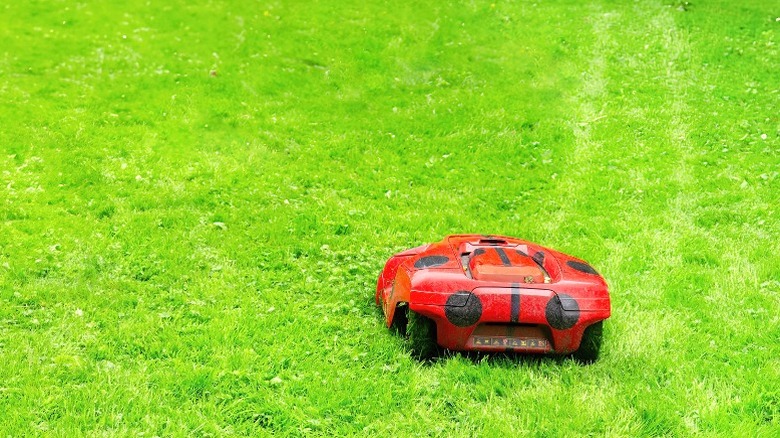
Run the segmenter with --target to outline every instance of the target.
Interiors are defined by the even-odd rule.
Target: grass
[[[361,435],[528,436],[776,436],[780,431],[780,224],[777,200],[780,190],[779,9],[764,1],[602,2],[409,3],[345,2],[4,2],[0,16],[0,385],[1,435],[92,436]],[[601,360],[590,367],[554,358],[449,355],[429,365],[412,359],[402,339],[385,328],[372,302],[376,278],[391,253],[460,232],[517,235],[586,259],[608,278],[614,300]]]

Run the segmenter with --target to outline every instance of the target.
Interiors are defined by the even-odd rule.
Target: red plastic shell
[[[392,325],[397,307],[408,304],[410,310],[431,318],[437,325],[437,344],[452,350],[509,351],[533,353],[570,353],[578,350],[585,327],[610,317],[611,311],[610,298],[606,282],[587,262],[531,242],[511,237],[473,234],[447,236],[440,242],[421,246],[393,255],[387,262],[378,280],[375,302],[382,307],[388,327]]]

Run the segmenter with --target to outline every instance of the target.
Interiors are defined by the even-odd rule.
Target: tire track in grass
[[[650,381],[666,379],[676,385],[684,372],[671,372],[668,368],[670,357],[659,357],[658,351],[669,350],[670,342],[683,350],[688,348],[684,339],[689,330],[674,309],[665,308],[664,290],[680,277],[682,235],[696,232],[693,210],[699,197],[689,164],[693,156],[687,119],[692,113],[686,101],[688,84],[696,79],[681,65],[690,46],[687,36],[675,26],[672,8],[662,5],[636,3],[630,13],[594,11],[593,31],[596,37],[581,87],[571,98],[576,120],[570,125],[575,138],[575,147],[567,162],[568,173],[558,186],[570,199],[550,226],[557,230],[568,222],[578,223],[572,231],[585,229],[590,240],[602,239],[594,244],[608,248],[603,265],[607,279],[612,272],[619,278],[610,282],[613,295],[613,317],[608,330],[607,356],[629,368],[638,366],[635,376],[624,380],[624,385],[635,385],[640,394],[644,394]],[[667,388],[657,395],[668,404],[649,407],[644,400],[637,406],[625,405],[616,416],[622,420],[610,426],[610,430],[668,433],[685,430],[695,432],[695,422],[668,416],[675,408],[705,409],[706,401],[697,396],[686,396],[682,388]],[[610,220],[618,223],[615,239],[604,237]],[[615,39],[612,34],[618,27],[623,35],[636,35],[635,39]],[[634,132],[639,128],[652,134],[642,138]],[[642,44],[657,49],[654,54],[642,49]],[[615,399],[622,396],[612,392],[602,396]],[[628,278],[635,266],[642,271]],[[602,207],[611,211],[593,211]]]
[[[641,148],[664,147],[651,142],[634,150],[625,148],[635,145],[620,144],[632,135],[632,126],[641,126],[648,117],[675,120],[667,132],[659,133],[663,137],[685,139],[688,128],[681,117],[686,110],[684,101],[676,95],[668,107],[648,112],[644,95],[629,96],[625,105],[613,102],[611,92],[644,77],[632,78],[627,70],[629,66],[615,61],[630,51],[632,42],[616,39],[615,35],[624,35],[627,28],[648,40],[655,40],[665,48],[675,46],[672,56],[678,57],[683,49],[673,33],[674,24],[667,10],[644,10],[639,14],[597,9],[591,14],[595,43],[592,47],[587,69],[583,74],[582,86],[571,98],[575,118],[571,123],[575,147],[567,161],[568,173],[559,186],[569,199],[555,221],[554,227],[571,227],[561,234],[585,239],[591,242],[565,242],[571,246],[587,245],[592,248],[604,246],[609,248],[603,263],[605,275],[624,273],[637,248],[648,244],[642,240],[652,239],[651,247],[676,247],[674,236],[666,230],[656,229],[657,213],[644,200],[657,169],[667,170],[662,162],[656,169],[653,162],[648,168],[633,168],[633,161],[624,159],[625,154],[642,153]],[[590,396],[611,401],[606,403],[621,407],[614,415],[608,429],[614,433],[631,435],[652,430],[661,433],[670,433],[677,426],[662,415],[648,423],[646,416],[656,414],[632,403],[626,405],[624,391],[633,384],[642,386],[657,378],[652,367],[640,366],[653,358],[654,350],[679,328],[675,315],[659,312],[655,306],[637,307],[631,306],[631,297],[613,297],[613,318],[608,324],[605,358],[632,369],[633,378],[618,373],[611,377],[623,383],[613,390],[603,390],[610,378],[606,377],[600,394],[591,391]],[[661,161],[676,159],[670,176],[681,189],[690,183],[689,173],[685,166],[687,156],[683,147],[671,146],[662,150],[667,156]],[[635,284],[628,283],[626,287],[643,292],[645,303],[658,303],[661,297],[658,290],[652,288],[653,281],[646,278]],[[648,60],[639,57],[631,60],[643,74],[652,73],[670,76],[668,60],[662,60],[666,67],[663,71]],[[668,253],[654,261],[655,270],[674,263]],[[609,222],[622,222],[614,240],[607,237]],[[638,330],[635,325],[638,321],[656,321]],[[621,288],[610,281],[612,293],[621,295]],[[660,93],[676,93],[654,83]],[[615,71],[627,76],[612,82]],[[615,189],[625,190],[625,194],[617,195],[611,192]],[[677,216],[683,209],[681,204],[672,214]],[[610,165],[617,167],[618,171],[611,175]],[[604,414],[594,410],[590,415],[599,416]],[[598,405],[591,400],[590,406]],[[656,295],[648,300],[647,295]]]
[[[668,272],[671,280],[659,292],[656,314],[663,312],[663,333],[645,332],[654,336],[650,343],[661,342],[666,345],[653,360],[657,371],[666,373],[670,384],[658,400],[677,404],[678,413],[655,407],[656,412],[665,414],[664,424],[675,424],[671,418],[678,416],[687,433],[694,433],[718,423],[740,409],[738,400],[750,398],[756,390],[754,386],[732,383],[745,381],[750,372],[737,365],[743,360],[758,368],[766,364],[754,357],[746,359],[744,343],[739,349],[746,320],[745,313],[733,310],[742,308],[746,298],[759,289],[760,282],[756,265],[737,231],[726,229],[708,229],[697,224],[697,215],[714,190],[724,190],[696,178],[692,167],[702,146],[691,140],[692,126],[698,126],[700,108],[693,107],[689,102],[696,93],[707,95],[711,93],[711,79],[691,61],[697,56],[687,33],[675,24],[675,9],[656,5],[643,12],[648,20],[650,29],[659,30],[666,64],[665,89],[668,103],[669,125],[664,134],[668,144],[666,152],[677,158],[669,174],[671,183],[677,186],[677,193],[670,193],[661,231],[654,235],[653,246],[666,248],[664,258],[653,271]],[[698,269],[688,260],[699,253],[706,254],[714,249],[722,269]],[[697,382],[716,389],[706,393],[686,390],[690,378],[695,376]],[[705,284],[694,284],[691,276],[704,271]],[[690,241],[701,242],[705,247],[690,246]],[[645,428],[654,425],[646,423]]]
[[[608,221],[605,217],[614,213],[610,211],[593,211],[590,207],[605,198],[598,192],[609,188],[594,186],[594,175],[605,171],[602,159],[612,153],[608,139],[600,137],[597,128],[610,120],[608,91],[610,84],[609,74],[609,57],[620,47],[615,37],[625,19],[618,10],[604,10],[597,4],[590,8],[586,19],[590,21],[594,39],[579,63],[587,67],[581,74],[580,87],[573,92],[568,100],[572,116],[569,126],[573,135],[573,148],[565,158],[565,172],[559,177],[556,192],[561,208],[551,215],[551,220],[542,222],[548,235],[558,239],[572,237],[572,241],[557,241],[552,245],[585,257],[579,250],[570,251],[574,248],[603,246],[605,239],[599,235],[598,224]],[[623,405],[615,401],[622,398],[620,386],[611,383],[612,376],[604,375],[598,383],[577,387],[582,393],[568,394],[579,402],[578,418],[611,418],[607,430],[619,435],[632,435],[635,428],[634,414],[630,409],[622,408],[617,411],[605,407]],[[618,256],[626,252],[620,246]],[[582,243],[589,239],[592,243]],[[592,242],[598,239],[602,242]]]
[[[593,84],[577,97],[583,98],[578,107],[578,123],[573,127],[577,145],[571,166],[593,168],[586,176],[601,178],[600,173],[615,173],[601,180],[620,189],[621,195],[613,198],[612,219],[621,222],[621,234],[614,240],[605,239],[596,233],[592,238],[601,238],[609,249],[604,264],[606,272],[626,272],[625,266],[637,255],[650,257],[648,272],[667,272],[679,264],[678,244],[681,230],[694,228],[690,208],[696,201],[695,189],[688,163],[691,157],[691,146],[688,140],[689,127],[685,119],[690,110],[685,101],[687,77],[676,65],[687,49],[687,40],[676,27],[669,8],[663,5],[636,4],[630,15],[603,14],[611,19],[594,25],[599,42],[594,49],[597,53],[587,75],[595,80],[584,82]],[[641,291],[640,303],[650,309],[660,301],[666,278],[645,276],[620,286]],[[636,41],[616,41],[607,34],[610,26],[617,26],[641,38],[645,45],[659,48],[657,56],[630,52],[635,49]],[[610,102],[609,90],[638,88],[648,82],[651,92],[628,93],[622,102]],[[604,59],[621,58],[608,66],[611,73],[619,72],[623,79],[610,85],[609,77],[599,78],[605,70]],[[632,137],[636,129],[657,129],[658,139],[637,141]],[[650,193],[665,200],[665,213],[652,204]],[[633,349],[646,350],[648,339],[637,339]],[[645,162],[624,158],[632,154],[638,156],[649,155],[653,158]],[[664,97],[661,106],[653,100],[652,91]],[[659,343],[667,334],[667,330],[657,330]],[[606,127],[594,134],[597,123]],[[617,170],[610,171],[604,163],[611,163]],[[662,318],[674,318],[639,309]],[[577,194],[576,187],[570,193]]]
[[[767,201],[753,191],[743,189],[740,203],[730,205],[714,204],[710,197],[721,198],[736,186],[718,185],[695,179],[691,163],[708,148],[706,143],[696,143],[688,138],[692,125],[700,129],[708,117],[696,117],[697,110],[710,112],[710,106],[690,107],[684,97],[689,91],[697,90],[705,96],[708,103],[717,101],[713,91],[723,78],[713,74],[712,69],[696,68],[691,64],[688,69],[672,68],[669,74],[669,91],[674,96],[671,107],[673,117],[669,137],[678,142],[681,160],[672,175],[682,188],[670,204],[669,221],[681,235],[693,236],[707,242],[709,250],[716,253],[716,269],[709,269],[710,287],[669,296],[669,301],[676,299],[699,300],[703,310],[691,308],[686,316],[697,324],[687,331],[693,334],[687,344],[688,357],[694,356],[694,362],[686,367],[696,378],[695,383],[709,389],[707,394],[693,392],[686,394],[687,410],[683,414],[689,432],[699,432],[699,428],[710,431],[716,424],[722,434],[731,429],[733,420],[750,406],[760,413],[772,411],[772,394],[776,394],[777,357],[776,340],[759,322],[763,319],[769,321],[763,314],[767,309],[766,294],[761,290],[765,280],[760,273],[764,261],[757,257],[755,248],[764,245],[776,245],[776,240],[759,237],[760,231],[747,222],[736,225],[723,224],[713,228],[699,224],[698,219],[706,206],[716,205],[719,210],[744,209],[737,217],[748,218],[757,205]],[[730,179],[745,181],[745,176],[756,170],[749,168],[751,151],[747,151],[742,157],[732,158],[720,172],[728,174]],[[684,34],[670,39],[669,52],[670,65],[678,65],[688,52],[696,50]],[[761,426],[767,427],[773,416],[764,414],[763,422],[742,424],[740,433],[761,435]],[[678,238],[676,247],[681,254],[695,255],[699,248],[686,248],[684,240]],[[684,276],[690,266],[682,259],[679,265]],[[723,154],[730,148],[740,149],[738,145],[724,143]],[[674,17],[667,12],[666,16],[674,29]],[[700,340],[698,348],[694,339]]]
[[[691,124],[698,115],[688,102],[692,94],[704,92],[689,57],[692,49],[688,34],[676,25],[674,15],[678,11],[665,5],[636,4],[636,35],[644,34],[647,46],[657,48],[657,54],[635,59],[643,71],[655,71],[658,84],[650,89],[662,95],[662,101],[653,101],[653,97],[633,101],[636,105],[649,102],[655,121],[648,120],[647,127],[655,130],[659,138],[647,169],[639,170],[648,178],[654,171],[660,178],[661,184],[649,189],[659,191],[662,204],[653,206],[649,201],[640,207],[648,213],[633,227],[636,237],[628,239],[624,248],[651,248],[649,269],[630,287],[639,294],[628,299],[624,311],[633,313],[630,320],[644,322],[642,330],[623,330],[620,349],[622,354],[630,355],[636,353],[645,358],[644,378],[665,381],[665,386],[655,394],[655,401],[642,400],[636,408],[636,421],[646,433],[695,433],[699,431],[699,417],[718,415],[718,402],[726,402],[734,397],[734,387],[718,387],[717,394],[687,391],[688,379],[699,374],[701,367],[712,367],[707,346],[698,345],[709,335],[700,333],[697,325],[688,323],[697,320],[703,312],[699,306],[713,306],[706,312],[712,323],[727,316],[729,297],[723,290],[697,291],[692,288],[689,267],[683,257],[699,249],[688,246],[692,238],[719,247],[719,239],[696,225],[696,212],[702,199],[707,196],[706,182],[696,181],[691,164],[696,157],[696,148],[690,138]],[[716,282],[723,274],[713,273],[706,276]],[[626,260],[612,260],[617,267]],[[748,268],[749,262],[742,260],[741,264]]]
[[[596,8],[589,16],[594,18],[593,30],[596,40],[587,58],[588,69],[582,73],[581,87],[569,99],[570,107],[574,108],[573,120],[569,123],[574,136],[574,148],[566,161],[567,174],[562,175],[559,185],[560,191],[566,195],[565,203],[549,222],[543,222],[549,235],[557,235],[561,225],[571,221],[578,221],[579,209],[578,204],[583,195],[583,187],[587,186],[589,169],[594,165],[593,158],[602,149],[602,144],[591,135],[591,126],[604,118],[603,107],[606,100],[607,77],[605,73],[607,65],[606,54],[614,44],[610,29],[620,16],[614,12],[604,12]]]
[[[607,78],[605,73],[607,68],[606,53],[612,50],[615,44],[614,40],[610,34],[611,28],[620,17],[616,12],[604,12],[598,11],[594,16],[598,18],[593,24],[593,31],[596,37],[595,45],[591,54],[589,68],[583,75],[582,88],[574,97],[574,104],[578,105],[576,114],[577,119],[571,122],[571,126],[575,139],[575,147],[571,162],[572,166],[586,166],[596,151],[600,150],[603,144],[595,139],[591,134],[592,125],[605,117],[603,109],[606,98]],[[595,107],[598,102],[600,108]]]

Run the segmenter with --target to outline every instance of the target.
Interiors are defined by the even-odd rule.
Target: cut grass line
[[[594,142],[591,138],[591,125],[607,117],[602,110],[606,102],[605,93],[607,86],[607,79],[605,73],[607,66],[605,54],[613,48],[614,40],[610,34],[610,29],[619,18],[619,14],[612,12],[604,12],[598,11],[592,15],[597,18],[593,24],[593,31],[596,37],[596,42],[590,54],[589,69],[583,74],[582,87],[572,98],[577,108],[576,120],[571,124],[575,139],[575,152],[572,157],[572,165],[580,164],[585,158],[590,156],[592,149],[601,147],[600,143]]]
[[[570,124],[575,137],[575,147],[574,152],[569,158],[569,162],[572,169],[577,169],[591,159],[594,150],[601,148],[601,143],[592,139],[591,132],[592,125],[606,117],[602,111],[606,102],[605,91],[607,86],[605,53],[610,50],[614,43],[610,33],[610,28],[619,17],[617,13],[598,11],[592,15],[596,19],[593,25],[593,31],[596,36],[596,42],[589,55],[589,70],[583,73],[582,88],[570,98],[576,108],[575,120]],[[566,182],[578,187],[571,179]]]
[[[599,7],[591,14],[593,21],[592,30],[596,38],[594,45],[589,50],[585,64],[589,66],[588,70],[582,73],[579,89],[569,97],[570,106],[575,110],[569,125],[574,137],[574,148],[566,158],[566,173],[561,176],[560,186],[563,192],[567,193],[572,205],[576,205],[581,196],[583,187],[589,187],[586,180],[594,163],[594,157],[603,146],[601,142],[593,138],[591,132],[594,125],[605,120],[608,116],[603,112],[607,102],[605,93],[608,84],[606,74],[607,63],[606,55],[614,45],[614,40],[610,34],[610,29],[620,17],[617,12],[602,12]],[[565,207],[554,216],[553,220],[546,223],[548,233],[552,235],[568,220],[576,220],[573,213],[578,209]]]
[[[686,197],[695,192],[688,190],[693,182],[688,162],[692,155],[690,142],[688,136],[690,129],[686,120],[686,115],[691,114],[691,109],[686,102],[688,86],[694,78],[686,75],[685,70],[679,67],[680,63],[685,62],[684,55],[690,52],[691,48],[687,37],[676,25],[668,7],[661,7],[654,11],[650,20],[650,28],[662,32],[661,37],[663,46],[667,55],[666,62],[666,74],[669,93],[671,100],[671,125],[667,132],[671,144],[676,146],[680,154],[679,159],[672,176],[685,190],[681,190],[680,196]],[[681,210],[675,213],[683,213]],[[677,215],[673,217],[681,217]]]

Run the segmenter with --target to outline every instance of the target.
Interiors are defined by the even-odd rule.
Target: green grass
[[[337,2],[2,2],[0,12],[0,435],[93,436],[358,435],[527,436],[777,436],[780,432],[780,89],[778,85],[780,8],[761,0],[657,1],[428,3]],[[517,235],[586,259],[607,277],[614,300],[601,360],[590,367],[569,360],[449,355],[429,365],[413,360],[403,340],[385,328],[372,302],[376,278],[391,253],[460,232]]]

